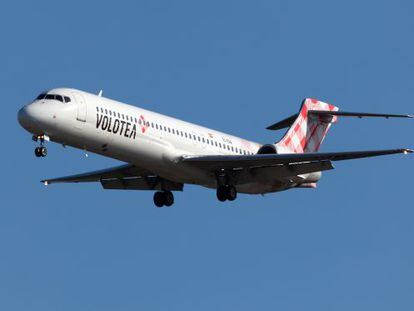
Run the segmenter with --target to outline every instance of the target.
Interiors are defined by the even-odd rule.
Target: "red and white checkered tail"
[[[308,98],[303,101],[299,114],[291,117],[291,118],[296,117],[287,132],[284,136],[276,145],[282,149],[286,149],[291,152],[298,153],[317,152],[325,137],[332,123],[336,122],[337,116],[332,116],[324,117],[321,115],[309,113],[311,111],[337,111],[338,107],[313,99]]]

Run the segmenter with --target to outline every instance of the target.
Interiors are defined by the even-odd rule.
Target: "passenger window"
[[[108,114],[108,110],[106,108],[105,110],[105,114]]]
[[[117,114],[119,119],[120,117],[121,119],[121,116],[119,112]]]
[[[102,106],[100,109],[102,114],[104,112]]]
[[[96,107],[97,112],[99,112],[99,107]]]

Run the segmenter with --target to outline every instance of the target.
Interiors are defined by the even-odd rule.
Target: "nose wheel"
[[[43,146],[39,146],[41,147],[36,147],[35,150],[35,156],[38,157],[46,157],[47,153],[47,148]]]
[[[34,152],[36,157],[46,157],[47,153],[47,149],[44,145],[44,144],[46,137],[43,135],[35,135],[34,137],[33,135],[33,140],[36,141],[40,141],[40,146],[36,147]]]
[[[174,201],[174,196],[172,192],[170,191],[159,191],[154,193],[154,198],[153,196],[154,204],[159,208],[165,206],[169,207],[173,205]]]

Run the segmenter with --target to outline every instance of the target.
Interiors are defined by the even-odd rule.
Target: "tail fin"
[[[414,115],[404,114],[365,113],[363,112],[350,112],[338,111],[338,107],[313,99],[308,98],[303,101],[299,113],[291,116],[268,127],[269,130],[277,130],[285,128],[289,128],[285,135],[276,145],[287,152],[302,153],[317,152],[327,133],[332,123],[336,122],[338,117],[359,117],[357,118],[370,117],[397,118],[414,118]]]
[[[308,111],[337,111],[338,107],[313,99],[308,98],[303,101],[299,114],[290,117],[268,128],[271,129],[277,129],[290,126],[290,127],[284,136],[276,145],[295,153],[317,152],[325,137],[332,123],[336,121],[337,117],[332,115],[326,115],[326,116],[310,114]]]

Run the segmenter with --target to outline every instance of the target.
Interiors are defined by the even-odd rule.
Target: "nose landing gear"
[[[43,135],[34,135],[32,139],[37,142],[38,141],[40,140],[40,146],[36,147],[35,150],[35,156],[38,157],[46,157],[47,153],[47,149],[44,145],[45,140],[49,140],[47,136]]]
[[[43,146],[39,146],[41,147],[36,147],[35,150],[35,156],[38,157],[46,157],[47,153],[47,148]]]

